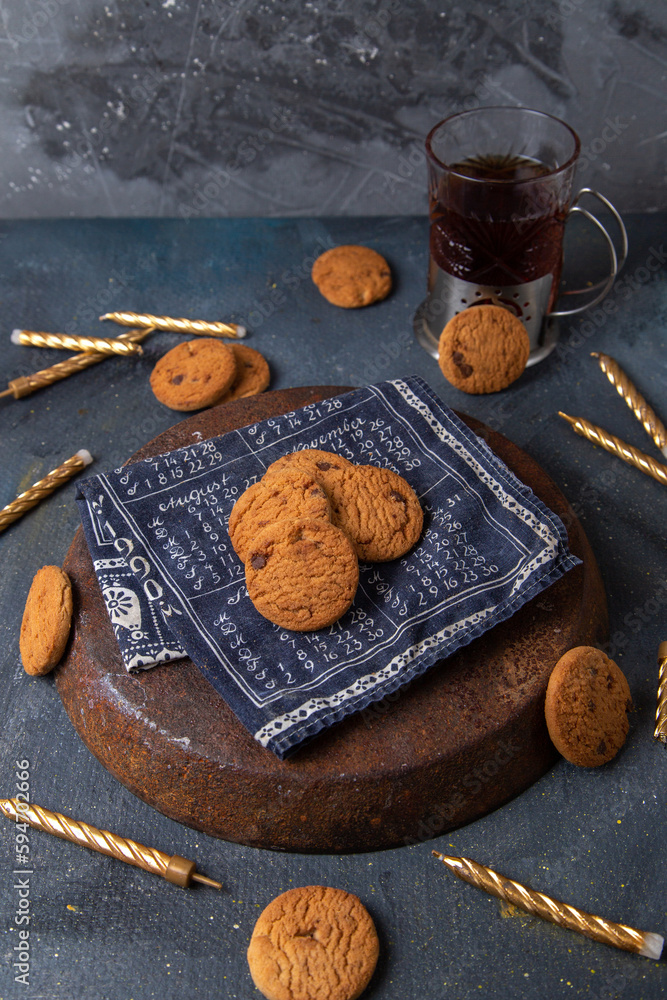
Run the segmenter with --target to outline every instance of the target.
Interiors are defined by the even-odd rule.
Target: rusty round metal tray
[[[75,617],[67,655],[56,673],[57,689],[71,721],[90,750],[132,792],[168,816],[212,835],[257,847],[302,852],[372,851],[427,839],[482,816],[527,788],[551,766],[556,756],[546,730],[543,706],[548,676],[559,657],[572,646],[603,641],[607,630],[606,600],[593,554],[581,527],[558,488],[531,458],[502,436],[465,416],[465,421],[567,525],[571,550],[584,561],[520,610],[399,693],[331,728],[285,762],[257,744],[189,659],[130,675],[124,669],[81,529],[76,534],[64,564],[74,587]],[[277,391],[203,411],[179,423],[142,448],[134,458],[145,458],[252,423],[344,391],[346,387],[319,386]]]

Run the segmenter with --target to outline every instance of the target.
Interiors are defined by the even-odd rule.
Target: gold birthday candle
[[[665,939],[659,934],[639,931],[625,925],[611,922],[583,911],[528,888],[495,872],[470,859],[463,857],[452,857],[433,851],[433,855],[438,858],[455,874],[463,880],[534,915],[563,927],[576,931],[594,940],[653,959],[660,959]]]
[[[235,323],[213,322],[183,318],[176,318],[124,311],[108,313],[100,316],[100,320],[111,320],[122,326],[152,326],[160,330],[190,334],[199,336],[236,338],[241,339],[245,337],[247,332],[244,326]]]
[[[664,744],[667,744],[667,641],[660,643],[658,651],[659,679],[658,694],[658,700],[656,714],[656,724],[654,737]]]
[[[667,485],[667,466],[660,464],[651,457],[642,452],[601,428],[582,418],[576,418],[559,411],[559,415],[569,423],[577,434],[600,446],[605,450],[631,465],[665,485]]]
[[[41,332],[16,329],[12,332],[11,339],[12,343],[43,348],[51,348],[101,353],[106,355],[113,354],[123,356],[134,356],[143,354],[142,349],[138,343],[118,338],[114,339],[77,335]]]
[[[614,359],[607,355],[599,352],[593,352],[591,356],[597,358],[601,369],[632,411],[661,452],[667,457],[667,428]]]
[[[29,805],[15,799],[0,799],[0,810],[8,818],[18,823],[26,823],[31,826],[161,876],[173,883],[185,887],[195,881],[220,889],[222,884],[197,872],[195,863],[177,855],[171,856],[159,850],[147,847],[137,842],[73,819],[63,814],[50,811],[33,804]]]
[[[92,457],[87,450],[82,449],[57,468],[53,470],[0,511],[0,533],[11,524],[46,497],[52,493],[93,461]]]
[[[108,353],[92,352],[83,352],[27,376],[21,376],[9,381],[7,389],[0,393],[0,398],[12,395],[14,399],[19,399],[69,376],[101,362],[110,356]],[[138,342],[145,339],[151,333],[153,328],[148,327],[140,330],[132,330],[119,335],[118,341]]]

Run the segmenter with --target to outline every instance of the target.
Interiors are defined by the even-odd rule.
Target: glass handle
[[[571,309],[552,311],[546,315],[553,317],[565,317],[579,314],[602,301],[609,292],[619,271],[625,262],[628,250],[628,241],[626,228],[618,212],[609,200],[591,188],[582,188],[576,196],[568,214],[581,214],[599,229],[606,241],[610,257],[610,272],[607,278],[588,288],[572,290],[564,293],[566,295],[577,295],[597,292],[594,297],[582,305]],[[611,236],[605,227],[592,213],[578,205],[578,200],[585,194],[589,194],[598,199],[613,215],[618,225],[621,236],[621,246],[620,257],[616,252]]]
[[[619,213],[611,202],[604,196],[593,189],[585,187],[580,190],[573,201],[573,206],[577,206],[582,195],[589,194],[600,202],[607,208],[614,218],[619,229],[621,240],[621,253],[617,254],[618,260],[618,271],[620,271],[624,265],[627,258],[628,250],[628,240],[627,231],[623,221]]]

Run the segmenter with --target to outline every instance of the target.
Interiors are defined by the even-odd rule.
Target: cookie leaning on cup
[[[443,329],[439,341],[438,361],[445,378],[454,386],[470,394],[481,394],[499,391],[513,383],[524,372],[530,353],[530,342],[526,329],[519,319],[503,307],[492,305],[480,305],[467,308],[452,318]]]

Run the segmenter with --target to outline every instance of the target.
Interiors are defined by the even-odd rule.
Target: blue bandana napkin
[[[412,377],[363,388],[79,483],[77,500],[93,562],[125,664],[130,671],[188,655],[258,741],[282,759],[326,727],[388,695],[516,611],[580,561],[569,553],[564,525],[418,377]],[[388,467],[405,477],[418,495],[425,514],[422,537],[410,554],[389,563],[361,565],[359,587],[352,608],[334,625],[315,632],[286,631],[258,614],[246,593],[243,567],[233,550],[225,527],[234,502],[279,456],[304,447],[336,452],[356,463]]]

